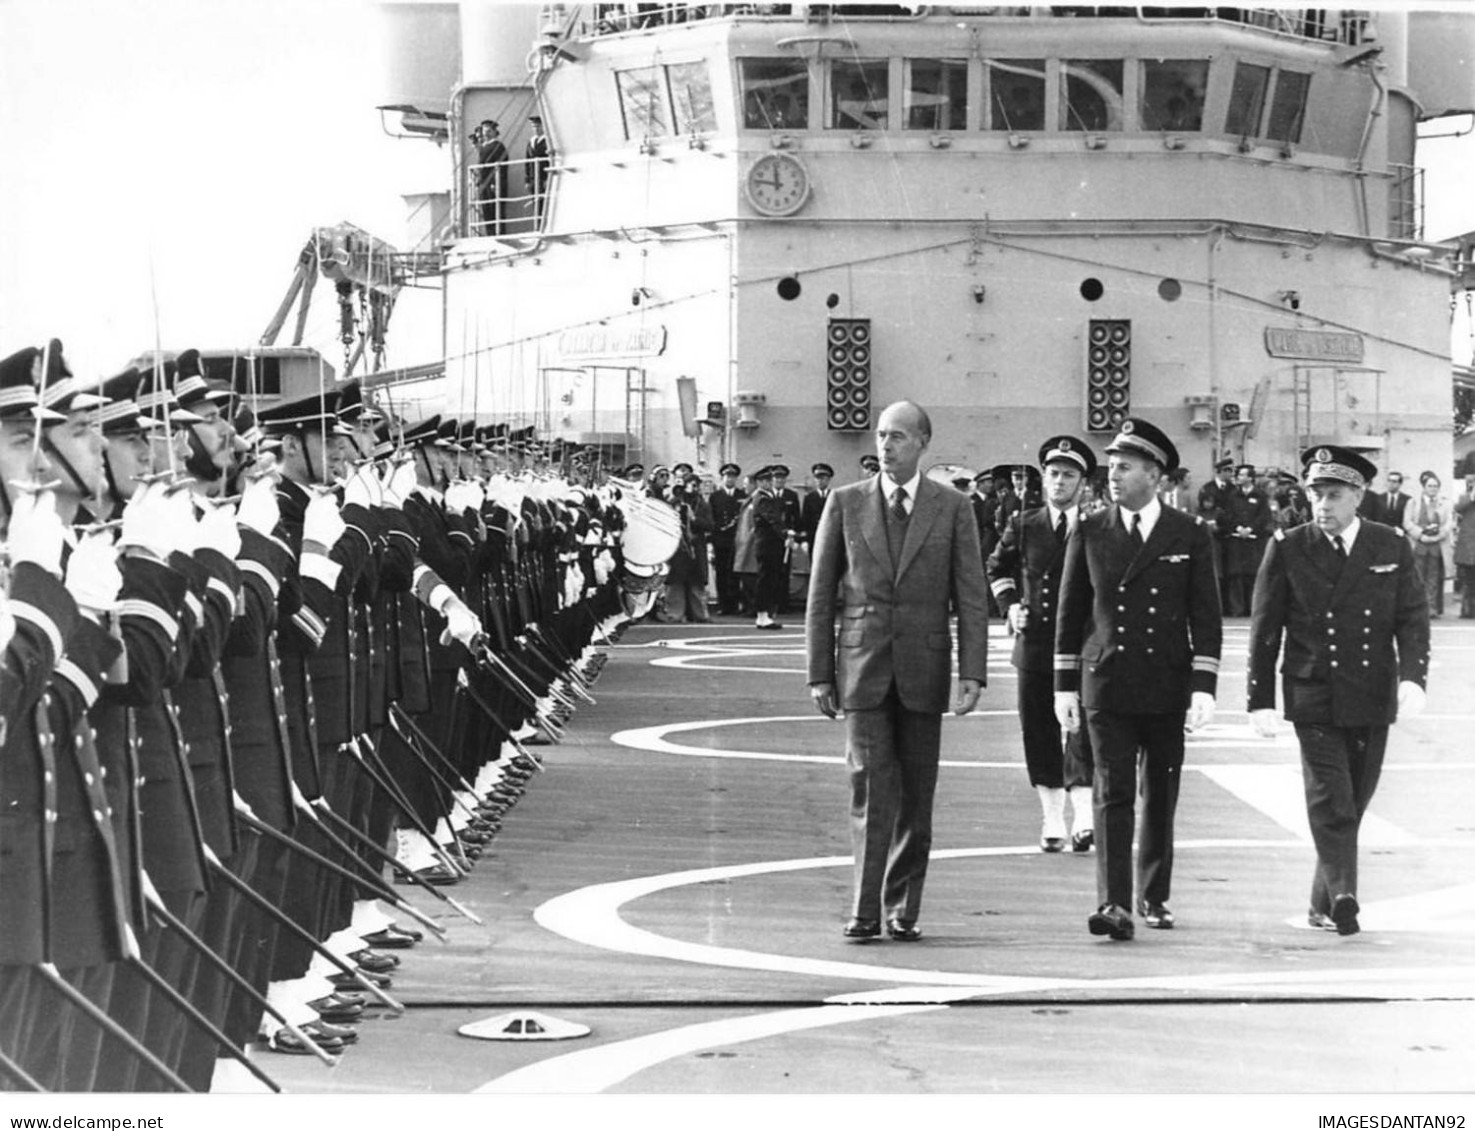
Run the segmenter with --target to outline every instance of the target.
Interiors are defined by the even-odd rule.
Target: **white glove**
[[[485,493],[479,484],[474,481],[458,480],[449,485],[446,491],[446,504],[448,508],[459,513],[468,509],[479,511],[485,499]]]
[[[447,626],[440,637],[440,643],[445,646],[453,639],[469,649],[472,643],[483,631],[481,622],[460,599],[453,596],[442,607],[441,611],[447,621]]]
[[[384,491],[386,503],[391,506],[401,506],[418,484],[413,460],[405,459],[393,465],[387,472],[384,479]]]
[[[607,550],[602,550],[594,559],[594,569],[596,584],[602,586],[607,582],[615,568],[615,564],[612,554]]]
[[[1027,626],[1029,618],[1029,609],[1021,601],[1010,606],[1007,614],[1009,626],[1015,634],[1022,633]]]
[[[244,488],[236,516],[238,523],[263,536],[271,536],[280,520],[280,508],[273,479],[269,477],[261,477],[248,482]]]
[[[1056,691],[1054,695],[1054,708],[1055,716],[1062,730],[1072,733],[1079,731],[1081,724],[1080,700],[1078,692]]]
[[[1250,720],[1253,729],[1258,736],[1264,738],[1274,738],[1277,733],[1277,712],[1272,708],[1263,708],[1250,711]]]
[[[1194,691],[1191,696],[1190,705],[1187,717],[1187,724],[1190,730],[1198,730],[1211,724],[1214,717],[1216,704],[1214,696],[1206,692]]]
[[[232,503],[208,506],[201,516],[199,526],[199,536],[202,547],[216,551],[234,562],[241,550],[241,540],[237,524],[237,509]]]
[[[118,551],[111,531],[101,530],[84,536],[68,559],[65,586],[80,609],[87,612],[100,613],[112,610],[122,585],[122,576],[117,563]]]
[[[0,653],[4,652],[14,635],[16,624],[13,616],[10,611],[8,600],[4,591],[0,589]]]
[[[1422,714],[1426,705],[1426,692],[1420,685],[1411,681],[1399,681],[1397,697],[1398,716],[1402,719],[1408,719],[1415,718]]]
[[[161,561],[167,560],[175,542],[167,528],[178,519],[162,484],[157,482],[140,486],[124,508],[122,514],[122,525],[119,546],[125,549],[134,548],[142,549]]]
[[[16,492],[5,541],[12,563],[31,562],[57,578],[61,577],[61,554],[64,541],[64,526],[55,509],[55,497],[53,491],[38,492]]]
[[[346,530],[346,524],[341,517],[336,499],[330,491],[313,495],[305,509],[303,540],[317,543],[327,550],[331,550]]]
[[[345,505],[357,505],[367,508],[382,505],[383,499],[382,487],[370,465],[362,465],[347,480],[344,499]]]

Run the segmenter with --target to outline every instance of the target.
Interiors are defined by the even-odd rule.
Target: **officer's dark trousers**
[[[1063,736],[1054,712],[1053,672],[1018,670],[1017,701],[1028,775],[1031,786],[1042,786],[1053,789],[1093,785],[1094,771],[1089,733],[1086,727]]]
[[[1295,723],[1295,730],[1300,743],[1308,819],[1318,858],[1311,891],[1310,909],[1329,915],[1332,900],[1339,894],[1356,894],[1358,835],[1361,821],[1379,782],[1388,733],[1388,726],[1347,728],[1323,724]]]
[[[1096,840],[1098,902],[1133,910],[1133,874],[1132,857],[1135,800],[1141,786],[1142,808],[1136,873],[1138,898],[1153,903],[1166,903],[1170,895],[1173,854],[1173,827],[1184,755],[1184,713],[1132,715],[1097,709],[1086,709],[1085,716],[1095,760],[1094,808]]]

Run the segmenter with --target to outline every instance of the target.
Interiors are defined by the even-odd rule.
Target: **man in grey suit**
[[[919,463],[931,440],[931,422],[922,407],[903,400],[882,412],[876,435],[880,474],[836,490],[825,508],[815,537],[806,619],[808,683],[818,710],[832,719],[844,710],[856,878],[851,917],[843,932],[846,938],[866,941],[881,934],[883,910],[890,938],[912,942],[922,937],[917,922],[931,844],[932,810],[938,770],[941,718],[948,706],[952,652],[949,613],[957,613],[959,646],[957,715],[971,712],[986,681],[987,593],[976,522],[966,495],[920,476]]]

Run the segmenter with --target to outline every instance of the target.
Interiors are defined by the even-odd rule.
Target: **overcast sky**
[[[300,249],[314,227],[349,220],[398,245],[405,240],[405,209],[399,193],[446,187],[450,177],[446,153],[425,141],[395,141],[384,134],[376,111],[378,70],[371,4],[359,0],[0,0],[0,355],[57,335],[80,376],[103,376],[155,341],[151,266],[163,347],[246,347],[259,338],[287,287]],[[308,338],[333,360],[342,358],[336,339],[336,301],[324,283],[314,297]],[[391,334],[390,363],[408,362],[415,301],[403,304],[406,335]],[[290,322],[278,342],[290,342]]]
[[[380,129],[373,5],[361,0],[0,0],[0,354],[58,335],[80,376],[101,378],[153,343],[155,305],[150,293],[151,265],[164,348],[245,348],[258,339],[287,287],[299,250],[314,226],[349,220],[400,246],[405,243],[405,209],[399,194],[448,187],[448,155],[427,142],[391,140]],[[1475,229],[1475,137],[1422,145],[1419,160],[1427,169],[1427,235],[1435,240]],[[391,326],[389,364],[424,361],[438,350],[438,299],[431,293],[404,297]],[[337,362],[336,305],[328,289],[318,290],[308,340]],[[1470,361],[1468,336],[1456,333],[1455,361]],[[1443,130],[1470,124],[1461,119],[1431,127]]]

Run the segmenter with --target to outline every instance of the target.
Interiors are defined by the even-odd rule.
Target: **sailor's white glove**
[[[55,577],[61,578],[61,557],[64,540],[64,525],[56,511],[54,494],[51,490],[37,493],[16,492],[5,540],[12,563],[31,562]]]
[[[1258,736],[1264,738],[1274,738],[1278,732],[1277,713],[1273,708],[1263,708],[1250,711],[1250,720],[1253,729]]]
[[[1198,730],[1211,724],[1214,718],[1216,705],[1215,697],[1207,692],[1196,691],[1192,693],[1187,718],[1187,724],[1190,730]]]
[[[99,530],[83,537],[70,556],[67,564],[65,586],[80,609],[95,615],[114,609],[123,579],[117,562],[118,552],[111,530]]]
[[[1422,714],[1426,705],[1426,692],[1421,686],[1412,681],[1401,681],[1398,686],[1397,700],[1398,716],[1402,719],[1408,719],[1415,718]]]
[[[1055,716],[1062,730],[1072,733],[1079,731],[1081,724],[1080,700],[1078,692],[1064,691],[1055,691],[1054,696],[1054,708]]]

